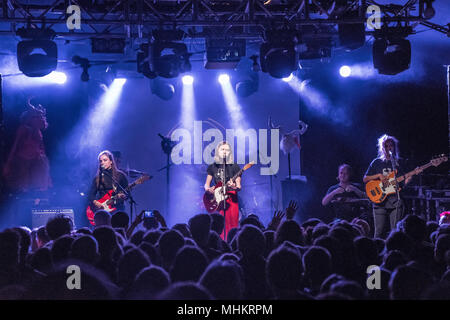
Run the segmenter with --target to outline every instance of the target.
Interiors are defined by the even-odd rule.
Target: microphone
[[[397,166],[397,162],[391,150],[389,150],[389,153],[391,158],[391,162],[392,162],[394,166]]]

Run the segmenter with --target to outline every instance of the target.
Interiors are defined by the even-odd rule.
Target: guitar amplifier
[[[71,208],[50,208],[46,209],[40,208],[38,209],[32,209],[32,228],[36,228],[41,226],[45,226],[48,220],[58,215],[63,214],[69,217],[72,221],[75,227],[74,214],[74,210]]]

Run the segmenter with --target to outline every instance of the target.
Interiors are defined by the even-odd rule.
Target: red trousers
[[[221,238],[226,241],[229,231],[233,228],[238,227],[239,219],[239,206],[238,201],[237,192],[233,190],[234,191],[228,191],[227,193],[229,196],[226,201],[227,207],[225,211],[225,225],[224,230],[221,235]],[[219,214],[224,215],[223,205],[219,205]]]

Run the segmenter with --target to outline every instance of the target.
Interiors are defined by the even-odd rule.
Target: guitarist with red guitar
[[[207,171],[207,176],[204,188],[206,192],[205,196],[210,195],[214,199],[215,192],[219,198],[222,196],[216,189],[218,185],[224,184],[226,185],[225,194],[225,202],[226,206],[224,211],[223,202],[223,198],[218,200],[218,205],[214,209],[206,208],[210,212],[217,211],[225,217],[225,226],[224,231],[221,236],[222,239],[226,240],[228,232],[233,228],[238,226],[239,220],[239,208],[237,192],[241,190],[241,178],[238,174],[241,170],[239,165],[233,163],[233,157],[231,147],[229,143],[225,141],[219,143],[215,150],[214,163],[208,166]],[[212,187],[210,186],[213,179],[216,186]],[[237,175],[238,175],[233,181],[233,179],[231,179]]]
[[[87,211],[87,216],[92,225],[95,211],[104,209],[108,211],[112,208],[116,210],[125,210],[124,202],[126,196],[122,189],[126,189],[128,186],[128,181],[125,174],[118,169],[113,155],[110,151],[106,150],[98,154],[99,165],[96,176],[93,180],[89,194],[89,207]],[[110,198],[114,197],[114,203],[107,203],[101,199]],[[121,188],[116,183],[120,184]]]

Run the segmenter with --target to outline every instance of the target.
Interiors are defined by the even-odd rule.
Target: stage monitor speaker
[[[32,228],[37,228],[41,226],[45,226],[48,220],[58,215],[63,214],[71,218],[72,221],[75,227],[74,212],[75,211],[71,208],[50,208],[46,209],[40,208],[38,209],[32,209]]]
[[[281,181],[282,195],[282,200],[283,210],[287,208],[291,200],[297,201],[298,205],[298,209],[296,215],[293,219],[301,223],[308,219],[309,203],[311,199],[312,192],[306,177],[302,176],[292,176],[292,179],[286,179]]]

